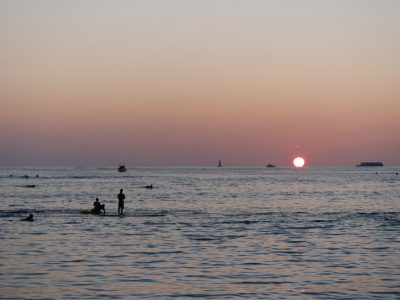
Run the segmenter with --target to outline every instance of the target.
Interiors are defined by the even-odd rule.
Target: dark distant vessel
[[[383,166],[383,163],[381,162],[362,162],[359,164],[355,166],[362,167],[379,167]]]
[[[276,166],[272,164],[268,163],[270,164],[266,165],[266,167],[271,168],[275,168]]]
[[[220,159],[217,167],[222,167],[222,164]]]
[[[118,168],[118,171],[121,172],[126,172],[127,170],[124,164],[120,164]]]

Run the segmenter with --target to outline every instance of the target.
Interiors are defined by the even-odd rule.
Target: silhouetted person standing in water
[[[118,195],[118,214],[121,215],[123,214],[124,204],[125,195],[123,193],[123,189],[120,189],[120,193]]]

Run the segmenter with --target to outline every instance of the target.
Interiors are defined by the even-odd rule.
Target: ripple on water
[[[399,186],[366,173],[358,174],[352,169],[312,169],[299,173],[286,168],[268,172],[264,169],[154,169],[135,169],[125,177],[108,168],[93,169],[79,168],[42,169],[43,179],[40,189],[20,189],[21,196],[13,194],[13,186],[5,183],[9,174],[0,181],[3,197],[0,203],[0,267],[0,294],[5,298],[123,299],[140,298],[280,299],[395,299],[399,297],[400,204],[398,200]],[[105,217],[79,214],[80,210],[89,206],[98,195],[105,203],[110,215],[116,214],[116,192],[121,186],[125,188],[127,197],[124,217]],[[36,221],[32,223],[18,221],[30,213],[34,213]],[[148,192],[138,188],[148,183],[156,184],[157,189]],[[32,173],[24,169],[21,174]]]

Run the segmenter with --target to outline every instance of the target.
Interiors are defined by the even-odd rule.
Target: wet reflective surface
[[[299,299],[398,299],[400,295],[400,178],[397,168],[328,168],[297,170],[290,169],[242,168],[129,168],[127,173],[118,173],[115,168],[4,168],[0,169],[0,295],[5,298],[123,299],[134,298],[184,299],[197,298],[220,299],[248,298]],[[80,214],[80,209],[90,209],[96,196],[106,205],[107,217]],[[117,195],[121,187],[126,195],[124,217],[117,216]],[[34,214],[35,222],[20,222],[30,213]],[[148,184],[153,184],[154,189],[143,189]],[[25,187],[34,184],[35,188]]]

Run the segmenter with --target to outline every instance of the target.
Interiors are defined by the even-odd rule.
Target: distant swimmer
[[[11,173],[9,177],[12,178],[13,176]]]
[[[123,193],[123,189],[120,189],[120,193],[118,195],[118,213],[119,215],[123,215],[124,206],[124,202],[125,196]]]
[[[24,176],[21,177],[27,179],[30,177],[28,175],[24,175]]]
[[[153,185],[147,185],[143,188],[149,189],[153,189]]]
[[[31,222],[34,221],[33,216],[33,214],[31,214],[27,217],[20,220],[23,221],[27,221]]]
[[[37,173],[35,177],[38,178],[39,178],[39,175]]]
[[[105,215],[106,211],[105,213],[105,205],[100,203],[98,198],[96,198],[95,202],[93,204],[94,208],[91,211],[92,214],[100,214],[102,210],[103,211],[103,215]]]

